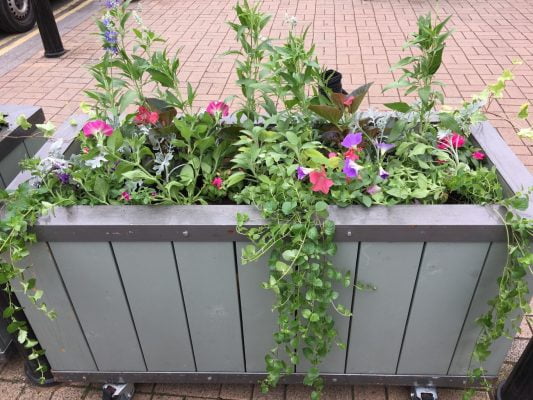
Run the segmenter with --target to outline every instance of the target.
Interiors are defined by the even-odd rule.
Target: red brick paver
[[[345,88],[353,88],[365,82],[374,81],[365,106],[381,107],[384,102],[398,101],[397,91],[381,92],[383,86],[392,81],[396,75],[388,68],[403,55],[401,47],[409,33],[416,30],[416,16],[431,11],[441,16],[453,15],[450,25],[455,31],[447,46],[443,66],[438,78],[447,84],[445,91],[450,105],[455,105],[495,80],[504,68],[510,67],[514,59],[521,59],[525,64],[515,67],[516,78],[504,97],[493,104],[490,110],[513,117],[520,105],[533,98],[533,2],[529,0],[442,0],[438,2],[427,0],[267,0],[261,5],[264,11],[275,16],[265,33],[274,38],[283,38],[287,33],[288,27],[284,22],[286,14],[296,16],[299,22],[297,30],[311,24],[311,38],[315,41],[320,63],[343,72]],[[204,107],[207,102],[240,93],[234,83],[233,58],[219,56],[225,51],[235,46],[233,35],[225,21],[234,19],[233,7],[237,0],[140,0],[144,22],[168,40],[169,47],[173,50],[181,49],[182,68],[180,78],[193,84],[198,90],[197,107]],[[99,38],[91,34],[94,30],[93,20],[89,19],[64,35],[65,47],[70,50],[63,58],[50,60],[42,58],[40,49],[26,62],[0,77],[0,103],[14,103],[35,104],[43,107],[47,116],[57,122],[61,122],[74,112],[85,98],[82,91],[94,85],[86,67],[100,56]],[[532,142],[527,143],[516,136],[512,127],[502,117],[490,116],[493,122],[521,160],[532,169],[533,165]]]

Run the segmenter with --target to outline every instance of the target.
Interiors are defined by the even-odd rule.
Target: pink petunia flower
[[[113,133],[113,127],[101,120],[88,121],[83,127],[82,130],[85,136],[88,137],[98,134],[102,134],[106,136],[111,136]]]
[[[159,119],[159,115],[156,111],[152,112],[147,108],[143,106],[139,106],[137,114],[134,119],[134,122],[138,124],[149,124],[153,125],[156,124]]]
[[[459,148],[464,146],[465,142],[465,137],[462,136],[456,133],[453,133],[451,139],[451,143],[454,147]]]
[[[127,191],[123,191],[125,192],[122,192],[120,198],[125,201],[129,201],[131,200],[131,196]]]
[[[218,113],[219,114],[223,117],[227,117],[229,114],[229,106],[223,102],[217,101],[213,101],[208,104],[208,105],[206,109],[206,112],[215,117]]]
[[[313,184],[311,191],[320,192],[328,195],[330,187],[333,185],[333,181],[327,178],[326,172],[323,170],[321,171],[313,171],[309,174],[310,178],[310,182]]]
[[[354,97],[355,96],[348,96],[348,98],[347,96],[343,102],[344,106],[349,107],[353,103]]]
[[[486,156],[483,152],[479,151],[476,151],[472,153],[472,157],[477,160],[484,160]]]
[[[223,182],[222,178],[217,176],[218,177],[215,177],[211,183],[211,184],[219,190],[221,189]]]
[[[328,154],[328,158],[331,158],[329,159],[336,157],[337,155],[337,153],[333,152],[329,152]]]

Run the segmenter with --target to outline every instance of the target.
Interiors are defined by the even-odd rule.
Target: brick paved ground
[[[520,58],[525,64],[515,68],[516,79],[505,97],[493,105],[492,111],[514,115],[521,104],[533,97],[533,2],[529,0],[444,0],[437,2],[428,0],[266,0],[261,9],[275,16],[267,29],[269,36],[277,38],[286,36],[287,28],[283,23],[286,13],[298,17],[299,29],[310,24],[320,62],[344,73],[344,87],[351,88],[369,81],[374,81],[367,104],[376,107],[398,99],[396,91],[381,93],[381,88],[395,78],[388,67],[399,59],[405,36],[415,29],[416,16],[432,10],[442,16],[452,14],[451,24],[456,31],[448,43],[442,70],[438,77],[448,85],[445,89],[449,104],[456,104],[495,80],[502,70],[510,66],[513,59]],[[184,64],[180,75],[183,81],[188,81],[197,86],[199,95],[197,105],[202,108],[208,101],[239,93],[233,81],[233,57],[218,57],[234,45],[233,34],[224,22],[234,18],[232,7],[237,0],[141,0],[145,22],[169,40],[169,46],[173,49],[181,48],[181,58]],[[0,103],[14,103],[35,104],[44,107],[46,116],[59,123],[76,111],[80,101],[85,99],[82,91],[93,84],[86,69],[100,54],[98,38],[91,34],[94,30],[93,20],[89,19],[63,36],[65,45],[71,51],[60,59],[42,59],[40,50],[26,62],[0,77]],[[524,163],[533,169],[533,142],[526,143],[516,136],[509,123],[498,117],[492,117],[493,122]]]
[[[300,27],[312,24],[311,35],[316,44],[319,62],[344,73],[344,87],[353,88],[365,82],[375,81],[365,106],[380,107],[384,102],[398,101],[398,93],[381,93],[381,88],[395,78],[388,68],[401,56],[401,46],[407,34],[415,30],[416,16],[435,9],[435,2],[426,0],[266,0],[261,8],[275,16],[266,33],[275,38],[283,37],[288,29],[283,23],[286,13],[297,16]],[[448,84],[445,89],[449,104],[454,105],[493,82],[503,69],[509,67],[513,59],[520,58],[525,63],[515,68],[516,79],[504,98],[493,105],[493,112],[514,115],[521,104],[533,100],[533,2],[529,0],[440,0],[437,12],[441,15],[451,14],[455,34],[448,44],[440,79]],[[232,8],[236,0],[141,0],[144,21],[169,40],[168,44],[173,49],[181,48],[181,58],[184,65],[180,73],[181,79],[197,86],[199,95],[197,105],[203,108],[208,101],[239,93],[234,83],[233,59],[217,56],[235,46],[232,35],[224,21],[234,19]],[[94,30],[92,20],[87,20],[63,36],[63,41],[70,51],[60,59],[42,59],[40,49],[27,61],[0,77],[0,103],[31,104],[42,106],[47,117],[59,124],[77,110],[79,103],[85,99],[82,91],[94,85],[86,69],[100,54],[98,39],[91,34]],[[265,397],[260,396],[256,387],[223,385],[142,385],[137,388],[136,400],[221,399],[306,399],[306,390],[298,386],[283,388]],[[97,386],[63,386],[46,389],[35,389],[24,382],[20,358],[3,366],[0,372],[0,400],[97,400],[100,393]],[[346,400],[408,400],[408,391],[404,388],[358,387],[329,387],[325,399]],[[491,120],[524,163],[533,171],[533,142],[526,143],[514,135],[513,129],[500,117],[492,116]],[[502,370],[503,375],[508,373],[532,334],[533,325],[523,322],[523,333],[518,336]],[[460,399],[460,391],[440,390],[440,400]],[[481,392],[476,399],[484,399],[488,396]]]

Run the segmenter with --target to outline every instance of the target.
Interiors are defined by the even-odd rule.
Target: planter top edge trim
[[[249,216],[248,227],[260,226],[265,224],[258,210],[251,206],[240,205],[144,206],[77,206],[56,209],[53,215],[42,217],[34,228],[39,241],[64,241],[68,242],[89,241],[244,241],[247,240],[235,231],[237,213],[245,213]],[[466,241],[473,242],[505,240],[505,229],[498,215],[498,209],[494,206],[462,205],[400,205],[391,207],[375,206],[368,208],[361,206],[352,206],[344,208],[329,206],[330,218],[336,223],[336,241],[448,241],[455,242]]]

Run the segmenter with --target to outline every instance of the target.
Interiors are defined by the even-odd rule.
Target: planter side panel
[[[417,374],[425,374],[446,375],[448,371],[461,330],[491,243],[427,243],[422,256],[422,260],[413,298],[397,373],[406,375]]]
[[[195,371],[195,367],[187,320],[182,299],[182,295],[172,243],[168,242],[147,242],[143,243],[121,242],[114,242],[112,246],[124,285],[124,289],[131,309],[132,315],[146,362],[148,371]]]
[[[357,280],[377,286],[377,291],[356,291],[352,312],[351,329],[346,370],[347,373],[358,373],[395,374],[402,344],[403,335],[408,317],[409,309],[424,244],[420,243],[401,243],[363,242],[361,246],[358,262],[357,273]]]
[[[476,323],[476,319],[489,310],[488,301],[495,297],[498,293],[498,285],[497,280],[501,275],[503,266],[505,265],[507,258],[507,245],[504,243],[492,243],[488,256],[486,261],[462,332],[457,347],[449,372],[450,375],[457,375],[466,374],[470,368],[474,368],[480,365],[471,359],[471,353],[477,339],[481,331],[480,326]],[[487,370],[489,375],[497,375],[502,364],[513,341],[507,338],[501,338],[494,343],[491,349],[491,354],[488,360],[484,362],[482,366]],[[530,292],[533,290],[533,276],[529,273],[527,276],[529,282]],[[516,330],[511,328],[512,333]]]
[[[91,243],[52,242],[50,246],[59,271],[62,276],[99,370],[104,371],[146,371],[146,367],[140,347],[121,280],[109,242]]]
[[[54,310],[58,316],[53,320],[49,319],[44,313],[38,310],[28,299],[25,294],[18,292],[17,297],[41,345],[46,351],[46,355],[53,369],[58,370],[81,371],[97,371],[97,367],[77,318],[76,311],[72,305],[69,297],[57,268],[53,257],[49,250],[47,243],[40,242],[32,245],[29,255],[23,262],[30,268],[24,273],[27,278],[36,277],[37,287],[44,292],[42,300],[46,303],[49,308]],[[16,288],[20,287],[16,281],[14,284]]]
[[[239,297],[235,246],[233,242],[205,243],[194,242],[188,243],[174,242],[175,253],[182,285],[184,299],[190,330],[197,370],[201,372],[244,372],[245,368]]]
[[[22,142],[16,146],[10,153],[0,160],[0,174],[2,179],[6,186],[16,177],[20,170],[19,162],[29,156],[23,143]]]

